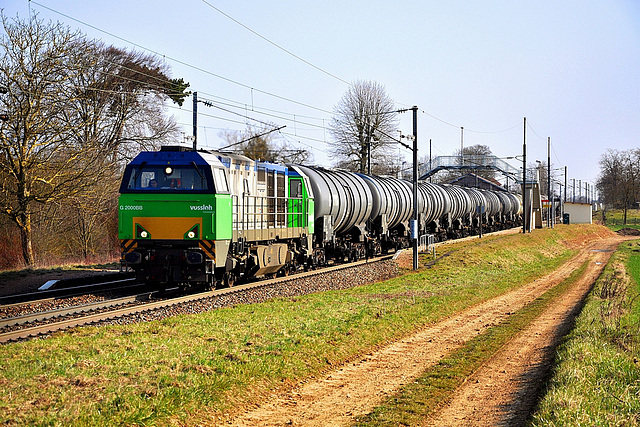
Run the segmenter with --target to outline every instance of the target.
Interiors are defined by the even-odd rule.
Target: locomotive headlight
[[[172,167],[168,166],[165,169],[165,174],[167,175],[171,175],[173,171]]]
[[[204,263],[204,255],[198,252],[188,252],[186,255],[186,260],[187,264],[194,265],[198,265]]]
[[[124,258],[127,263],[130,264],[140,264],[142,261],[142,256],[138,251],[137,253],[136,251],[125,254]]]
[[[147,238],[148,236],[148,232],[143,230],[143,231],[140,232],[140,237],[143,238]]]
[[[195,238],[196,235],[194,231],[189,231],[187,235],[188,237],[188,238],[192,239]]]

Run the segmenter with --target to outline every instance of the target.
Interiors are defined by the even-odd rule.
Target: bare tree
[[[600,159],[600,174],[596,185],[606,204],[614,208],[623,209],[623,223],[627,224],[627,213],[628,209],[634,207],[638,201],[638,194],[640,191],[640,149],[621,151],[609,149]]]
[[[0,110],[4,112],[0,141],[0,211],[11,219],[19,230],[24,262],[28,265],[35,263],[32,241],[32,219],[35,204],[45,204],[79,195],[102,183],[105,177],[119,173],[118,164],[124,142],[150,142],[169,137],[177,128],[175,124],[160,117],[163,97],[180,86],[178,81],[168,79],[160,66],[147,57],[141,57],[86,40],[81,33],[72,31],[58,23],[46,24],[36,18],[29,21],[10,20],[2,16],[5,35],[0,38],[0,86],[5,94],[0,96]],[[170,99],[180,100],[179,95]]]
[[[367,172],[368,159],[370,150],[373,163],[378,162],[382,164],[393,142],[393,137],[398,127],[397,111],[392,100],[387,94],[383,86],[375,82],[369,81],[356,81],[346,92],[334,109],[334,116],[329,128],[334,140],[330,144],[335,150],[330,156],[345,168],[361,172]]]
[[[226,143],[226,150],[244,155],[254,160],[258,160],[267,161],[275,163],[296,164],[307,164],[312,158],[311,153],[305,149],[295,149],[287,142],[279,138],[272,130],[276,129],[276,125],[259,127],[248,125],[244,131],[222,131],[219,135]]]
[[[463,164],[473,167],[476,165],[477,169],[473,170],[473,173],[481,177],[488,179],[495,179],[495,169],[483,168],[487,163],[486,157],[493,156],[489,146],[477,144],[475,145],[463,147],[462,152],[458,150],[454,152],[454,156],[459,156]],[[461,170],[463,171],[457,175],[459,176],[463,176],[467,174],[469,170]]]
[[[170,140],[177,137],[177,128],[175,122],[164,114],[164,102],[174,84],[166,75],[167,69],[156,57],[135,52],[130,52],[103,44],[99,42],[80,39],[69,54],[76,56],[72,60],[81,66],[81,72],[71,76],[70,83],[62,87],[68,92],[62,94],[68,101],[65,120],[77,125],[69,128],[69,137],[81,145],[91,141],[98,141],[104,150],[112,153],[114,157],[108,160],[116,160],[119,154],[126,158],[140,150],[153,148],[159,141]],[[184,93],[174,101],[182,103]],[[170,93],[177,96],[177,92]]]

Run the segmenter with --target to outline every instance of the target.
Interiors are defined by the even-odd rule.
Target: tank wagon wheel
[[[380,255],[382,252],[382,247],[380,241],[376,241],[374,245],[373,252],[374,255]]]
[[[358,249],[358,259],[362,259],[366,257],[366,248],[364,245],[360,245]]]
[[[316,250],[313,255],[313,268],[315,268],[318,266],[324,265],[326,263],[324,251],[320,250]]]

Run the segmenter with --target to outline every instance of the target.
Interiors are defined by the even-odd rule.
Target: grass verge
[[[356,426],[418,425],[432,412],[445,402],[464,381],[512,338],[523,330],[551,304],[571,287],[584,273],[587,266],[586,262],[562,282],[511,316],[501,324],[491,327],[484,333],[470,340],[459,349],[443,359],[432,368],[428,369],[420,378],[404,387],[401,392],[392,397],[369,414],[357,420]]]
[[[304,378],[315,376],[425,325],[529,282],[561,264],[573,254],[569,242],[588,240],[610,232],[603,227],[571,225],[524,235],[496,236],[454,244],[438,252],[452,251],[451,255],[440,260],[434,267],[383,282],[341,291],[326,292],[299,297],[275,299],[261,304],[240,305],[191,316],[178,316],[159,321],[123,326],[81,328],[43,340],[35,340],[0,347],[0,423],[27,425],[91,425],[152,424],[157,425],[215,423],[247,404],[258,402],[275,390],[287,388]]]
[[[548,382],[546,392],[530,424],[536,426],[592,425],[640,425],[640,241],[625,243],[613,256],[589,297],[573,331],[569,334],[557,354],[553,374]]]

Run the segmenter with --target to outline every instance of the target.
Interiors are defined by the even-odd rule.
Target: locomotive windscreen
[[[137,165],[132,165],[128,166],[125,172],[120,192],[123,193],[156,191],[159,192],[203,192],[210,193],[214,192],[214,187],[212,173],[210,167],[191,165],[179,165],[173,166],[143,164]]]

